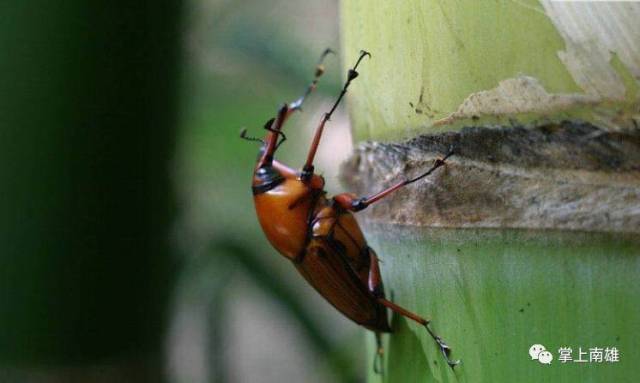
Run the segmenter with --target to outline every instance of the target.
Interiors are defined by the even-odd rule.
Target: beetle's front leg
[[[307,157],[306,161],[303,167],[302,175],[303,179],[310,177],[314,172],[313,162],[319,145],[321,136],[322,136],[325,124],[327,123],[345,95],[350,84],[359,75],[356,69],[365,56],[371,56],[369,52],[361,51],[360,55],[353,68],[348,70],[347,75],[347,80],[344,85],[342,90],[329,112],[325,113],[316,129]]]
[[[293,111],[297,110],[301,110],[302,105],[308,95],[316,89],[319,78],[323,75],[325,69],[322,63],[328,54],[334,53],[331,49],[327,48],[321,55],[319,60],[316,66],[315,74],[314,78],[303,95],[298,99],[294,101],[289,104],[289,108]]]

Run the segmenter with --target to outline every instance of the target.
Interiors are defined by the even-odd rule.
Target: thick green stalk
[[[394,332],[387,340],[385,376],[370,375],[370,381],[405,382],[630,381],[640,373],[640,359],[634,349],[640,338],[633,325],[639,321],[640,228],[640,133],[637,127],[640,72],[640,28],[633,20],[640,12],[637,4],[539,2],[535,1],[461,2],[431,0],[395,2],[348,0],[342,2],[342,35],[347,68],[362,48],[372,52],[372,59],[363,64],[347,98],[357,151],[343,169],[343,179],[357,194],[368,195],[426,168],[452,145],[456,151],[448,165],[423,182],[400,191],[361,214],[367,237],[381,258],[385,286],[397,303],[433,319],[433,328],[447,340],[463,364],[452,370],[446,365],[424,330],[397,315],[393,317]],[[560,363],[559,348],[572,347],[574,359],[591,348],[616,347],[620,352],[620,362]],[[554,354],[551,365],[543,365],[529,357],[529,347],[539,342]]]

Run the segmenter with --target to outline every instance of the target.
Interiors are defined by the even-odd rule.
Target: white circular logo
[[[529,356],[530,354],[532,360],[538,360],[539,356],[539,355],[541,352],[546,350],[545,346],[544,346],[540,344],[535,344],[531,346],[529,350]]]

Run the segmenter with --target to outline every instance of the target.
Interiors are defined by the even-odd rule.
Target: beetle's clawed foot
[[[360,50],[360,55],[353,68],[348,71],[348,76],[347,76],[349,81],[354,79],[358,76],[358,72],[356,70],[358,66],[364,57],[371,57],[371,55],[368,51]]]
[[[332,49],[328,48],[326,48],[322,53],[320,57],[316,66],[316,68],[314,80],[312,84],[313,89],[309,91],[314,90],[318,79],[324,74],[325,70],[325,68],[323,62],[326,57],[330,54],[335,54],[335,53]]]
[[[369,52],[365,50],[361,50],[360,53],[361,57],[369,56],[367,57],[371,58],[371,56],[370,52]]]
[[[454,145],[450,145],[447,153],[443,159],[443,161],[447,159],[456,153],[456,147],[455,149]]]
[[[437,168],[446,164],[446,160],[450,157],[455,154],[454,147],[455,146],[451,145],[447,153],[444,157],[440,158],[437,158],[434,162],[433,168]]]
[[[335,54],[335,51],[330,48],[326,48],[322,53],[318,62],[318,65],[322,64],[322,63],[327,55],[331,54]]]
[[[379,375],[384,375],[384,350],[382,347],[378,347],[374,356],[373,367],[374,373],[375,373]]]
[[[441,338],[437,336],[436,338],[436,342],[437,342],[449,366],[452,368],[461,363],[461,361],[459,360],[451,360],[450,357],[451,349]]]
[[[461,363],[461,360],[454,360],[450,359],[451,349],[442,338],[434,333],[429,327],[427,322],[424,326],[435,341],[438,345],[445,359],[450,367],[453,368],[457,365]]]

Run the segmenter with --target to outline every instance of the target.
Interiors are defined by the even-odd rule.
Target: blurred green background
[[[254,214],[250,188],[251,173],[258,146],[238,139],[240,128],[246,127],[250,135],[263,136],[262,127],[281,103],[297,98],[311,79],[318,56],[327,46],[339,51],[337,1],[239,1],[193,0],[156,3],[17,2],[0,4],[0,36],[6,51],[0,63],[0,124],[0,177],[2,181],[0,279],[0,380],[4,382],[212,382],[359,381],[365,374],[364,332],[338,314],[314,292],[264,239]],[[315,124],[341,87],[340,55],[329,57],[319,90],[286,128],[289,139],[281,152],[292,166],[300,166]],[[324,169],[330,191],[340,190],[336,180],[337,165],[350,149],[351,139],[343,110],[334,117],[317,168]]]

